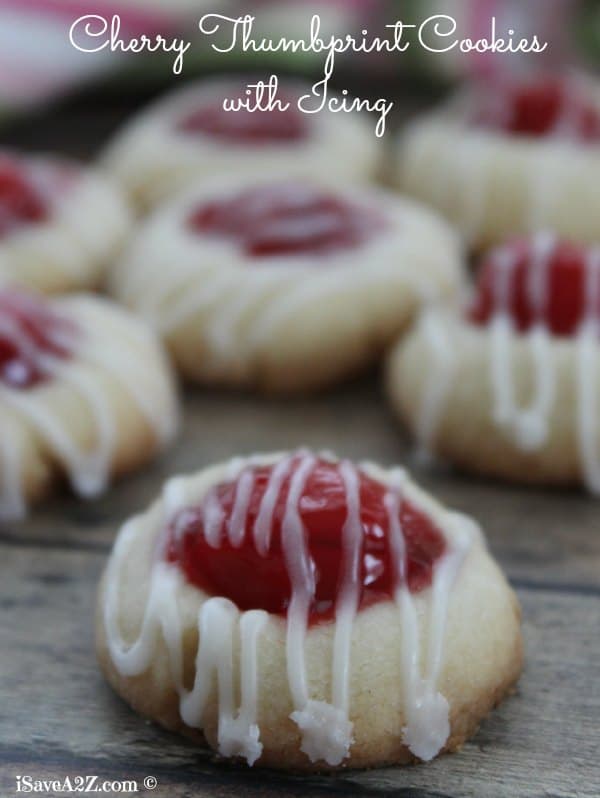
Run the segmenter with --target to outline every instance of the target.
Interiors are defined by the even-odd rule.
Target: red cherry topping
[[[474,324],[487,324],[493,316],[501,312],[508,312],[519,332],[527,332],[535,323],[543,322],[552,334],[559,336],[574,336],[587,316],[600,320],[600,290],[594,289],[594,284],[600,289],[600,271],[594,283],[592,270],[600,270],[600,257],[595,249],[591,251],[580,245],[564,241],[554,241],[538,237],[516,240],[494,250],[489,254],[480,267],[475,298],[468,311],[468,317]]]
[[[245,109],[226,111],[223,107],[223,101],[226,95],[207,101],[183,117],[177,124],[178,130],[187,134],[201,134],[215,138],[232,145],[258,146],[291,143],[305,139],[309,134],[308,120],[305,114],[298,110],[295,98],[279,92],[278,97],[284,107],[287,102],[290,106],[284,111],[278,109],[249,111]]]
[[[22,292],[12,289],[0,291],[0,382],[14,389],[27,389],[44,382],[51,377],[49,359],[68,359],[72,353],[69,343],[75,331],[74,325],[71,321],[59,316],[40,299]]]
[[[359,246],[384,226],[384,219],[371,207],[361,207],[349,202],[332,192],[301,183],[285,182],[246,190],[235,196],[223,200],[209,202],[195,209],[188,219],[192,231],[224,237],[237,243],[248,256],[265,257],[310,254],[326,255],[341,250]]]
[[[2,154],[0,158],[0,237],[23,225],[42,221],[47,217],[48,209],[44,200],[28,179],[22,168],[16,160]]]
[[[519,83],[511,84],[482,93],[479,107],[475,117],[476,123],[518,135],[540,137],[555,135],[590,142],[600,140],[600,112],[585,96],[580,86],[575,82],[543,76]]]
[[[212,501],[217,500],[223,514],[218,515],[219,542],[211,547],[205,536],[205,522],[208,498],[201,506],[181,511],[170,524],[167,560],[179,564],[190,582],[210,594],[228,597],[242,610],[263,609],[272,613],[285,614],[291,598],[291,584],[282,543],[282,526],[291,478],[301,459],[299,455],[292,460],[291,469],[281,484],[269,520],[270,542],[265,555],[258,552],[254,537],[254,529],[265,493],[273,475],[273,466],[250,466],[254,478],[248,500],[240,545],[233,545],[229,537],[237,493],[240,489],[241,478],[220,484],[213,489]],[[310,610],[310,622],[332,618],[340,588],[341,568],[344,553],[343,530],[348,514],[347,494],[339,465],[318,458],[309,475],[297,505],[302,523],[316,586]],[[397,579],[389,537],[389,515],[384,500],[388,488],[359,470],[360,518],[362,529],[359,581],[361,607],[393,597]],[[445,538],[426,515],[406,500],[400,503],[399,517],[406,544],[406,572],[409,589],[417,593],[431,584],[433,564],[445,551]]]

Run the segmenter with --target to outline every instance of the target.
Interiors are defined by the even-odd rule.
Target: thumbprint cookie
[[[600,248],[571,243],[544,232],[529,238],[514,240],[491,251],[482,263],[475,295],[463,315],[432,310],[423,315],[416,327],[391,355],[388,378],[392,402],[426,449],[474,472],[516,481],[546,484],[585,484],[593,492],[600,493],[600,269]]]
[[[425,299],[453,294],[462,280],[462,262],[458,240],[444,222],[417,204],[374,189],[325,185],[313,181],[289,179],[250,184],[236,179],[205,185],[179,197],[150,216],[115,270],[111,284],[115,296],[159,328],[181,372],[191,380],[279,392],[303,391],[331,384],[366,364],[401,331]]]
[[[516,683],[522,667],[520,612],[515,596],[489,554],[477,525],[466,517],[447,510],[413,484],[405,472],[301,451],[241,458],[169,481],[157,503],[122,526],[101,582],[97,608],[97,651],[102,668],[111,685],[137,712],[214,749],[221,755],[273,767],[313,770],[429,761],[440,753],[457,750]]]
[[[336,114],[326,111],[308,114],[298,109],[300,97],[311,94],[310,87],[294,82],[284,83],[279,88],[277,98],[281,105],[269,110],[224,110],[224,101],[247,99],[242,79],[224,78],[202,81],[170,94],[133,119],[108,146],[103,158],[105,167],[122,185],[138,207],[147,208],[187,187],[210,177],[230,174],[259,179],[284,176],[327,177],[352,181],[373,178],[379,166],[379,146],[371,124],[359,114]]]
[[[120,189],[107,178],[93,170],[68,160],[49,155],[20,155],[0,150],[0,284],[15,284],[44,293],[55,293],[86,288],[95,288],[103,279],[108,262],[119,252],[131,228],[131,213]]]
[[[75,492],[84,497],[99,496],[112,476],[137,468],[172,439],[176,425],[176,405],[171,375],[160,345],[144,324],[107,300],[92,296],[75,294],[47,300],[12,288],[0,290],[0,520],[18,519],[25,515],[28,504],[42,497],[64,475]]]
[[[523,79],[498,86],[483,86],[464,93],[446,106],[409,125],[400,142],[399,184],[403,190],[439,210],[460,229],[474,249],[479,250],[501,243],[509,236],[530,234],[542,229],[553,229],[563,237],[586,244],[599,241],[598,219],[600,212],[600,83],[574,76],[559,78],[542,75]]]

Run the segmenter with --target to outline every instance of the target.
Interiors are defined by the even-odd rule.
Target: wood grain
[[[459,754],[443,758],[425,767],[383,770],[321,778],[290,778],[216,764],[211,755],[144,722],[111,693],[97,670],[92,648],[92,611],[95,583],[105,558],[100,552],[48,549],[40,552],[16,545],[3,552],[4,581],[2,609],[4,617],[3,651],[14,653],[3,661],[3,738],[10,741],[3,752],[4,763],[41,777],[60,772],[80,773],[80,767],[103,776],[150,774],[169,783],[181,769],[185,772],[184,785],[193,777],[201,795],[209,795],[216,781],[221,784],[222,794],[237,794],[242,784],[248,795],[272,795],[284,785],[292,795],[299,782],[324,793],[381,794],[410,786],[430,796],[432,785],[438,785],[439,794],[489,796],[508,795],[535,796],[551,789],[553,795],[570,795],[575,783],[581,795],[592,794],[600,779],[600,764],[597,760],[597,723],[600,706],[596,667],[600,653],[600,643],[597,636],[598,600],[596,596],[565,595],[541,590],[519,590],[524,611],[527,646],[527,668],[517,693],[486,721],[476,738]]]

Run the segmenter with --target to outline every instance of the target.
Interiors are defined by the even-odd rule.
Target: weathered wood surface
[[[27,523],[0,528],[0,611],[2,615],[0,661],[0,798],[17,795],[14,780],[19,773],[42,779],[94,774],[103,779],[136,779],[143,795],[143,776],[154,775],[160,784],[152,794],[163,797],[203,796],[282,798],[289,796],[391,796],[405,798],[599,798],[600,789],[600,504],[581,494],[509,488],[442,471],[426,472],[410,462],[410,448],[394,423],[380,393],[376,374],[364,381],[315,399],[278,402],[196,391],[187,394],[185,427],[177,447],[158,464],[119,484],[103,500],[85,504],[65,495],[39,509]],[[330,449],[355,458],[408,464],[417,478],[443,500],[481,520],[492,549],[516,587],[523,605],[528,664],[517,693],[487,720],[476,737],[460,753],[417,768],[376,770],[323,777],[287,776],[217,763],[212,755],[143,721],[116,698],[104,683],[94,662],[92,619],[95,585],[120,521],[150,502],[168,474],[188,471],[233,454],[294,447],[300,444]],[[16,126],[4,139],[10,144],[88,154],[128,109],[122,104],[110,112],[90,106]]]

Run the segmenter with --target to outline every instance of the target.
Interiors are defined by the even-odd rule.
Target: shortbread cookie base
[[[484,717],[511,691],[522,669],[522,648],[519,607],[515,596],[488,553],[481,537],[477,535],[450,594],[442,669],[437,687],[449,702],[451,730],[444,751],[455,751],[473,734]],[[355,620],[351,651],[350,708],[354,742],[342,767],[371,767],[416,761],[401,739],[405,723],[400,679],[401,623],[396,605],[386,601],[359,612]],[[258,646],[258,722],[263,751],[258,764],[276,768],[315,771],[332,769],[322,761],[312,763],[301,750],[299,730],[289,717],[293,709],[287,678],[285,646],[286,622],[282,617],[270,615]],[[215,681],[212,685],[203,720],[203,732],[187,727],[180,718],[178,697],[169,667],[167,646],[159,633],[151,666],[139,676],[123,676],[114,666],[108,649],[104,617],[106,575],[99,588],[96,623],[97,656],[109,683],[134,709],[170,730],[181,732],[217,750],[218,699]],[[162,503],[158,502],[145,513],[127,557],[120,561],[118,624],[126,641],[137,639],[145,608],[156,543],[164,519]],[[331,667],[334,624],[328,623],[308,628],[305,649],[310,698],[328,701],[331,694]],[[184,679],[191,687],[198,641],[197,614],[208,595],[184,581],[177,594],[180,617],[184,625]],[[422,631],[421,652],[427,635],[430,588],[414,596]],[[199,487],[219,482],[225,474],[218,467],[198,475]],[[442,508],[427,496],[426,511],[443,518]],[[234,650],[234,684],[239,678],[239,652]]]

